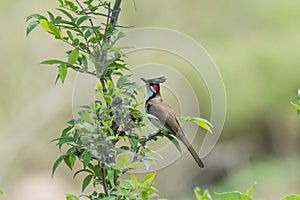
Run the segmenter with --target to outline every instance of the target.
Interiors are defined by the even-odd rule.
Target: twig
[[[107,188],[107,184],[105,178],[106,177],[104,167],[105,164],[103,162],[99,161],[98,160],[98,164],[99,164],[102,176],[103,184],[104,191],[106,196],[110,195],[109,194]]]

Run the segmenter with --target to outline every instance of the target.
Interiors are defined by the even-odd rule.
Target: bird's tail
[[[187,148],[193,157],[195,161],[196,161],[200,168],[204,168],[204,164],[203,162],[198,155],[195,150],[190,143],[184,134],[185,133],[178,133],[180,134],[176,134],[176,137],[183,142],[183,143]]]

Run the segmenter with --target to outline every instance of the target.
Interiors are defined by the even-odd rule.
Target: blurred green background
[[[178,200],[185,199],[192,199],[192,189],[197,186],[219,192],[231,190],[245,190],[255,181],[259,182],[254,196],[261,199],[278,199],[289,193],[300,193],[300,118],[288,102],[296,100],[296,92],[300,82],[300,55],[300,0],[268,0],[264,1],[254,0],[250,2],[231,0],[227,1],[179,0],[135,0],[135,7],[132,1],[124,1],[122,5],[123,12],[120,17],[120,24],[141,27],[153,26],[177,30],[193,38],[205,48],[218,66],[223,78],[227,95],[227,114],[225,126],[220,140],[210,155],[205,159],[206,169],[199,170],[189,155],[185,155],[173,165],[158,172],[156,183],[162,197]],[[72,117],[72,88],[76,74],[70,73],[65,85],[54,85],[56,69],[39,65],[40,61],[50,58],[63,58],[66,48],[39,28],[27,39],[25,35],[25,16],[34,13],[43,13],[47,10],[52,10],[58,3],[54,0],[49,1],[31,0],[0,0],[0,42],[1,46],[0,101],[0,189],[6,192],[2,199],[16,200],[21,199],[64,199],[65,193],[80,194],[80,180],[72,181],[72,173],[62,166],[51,181],[50,173],[53,162],[59,154],[54,144],[48,142],[58,136],[68,119]]]

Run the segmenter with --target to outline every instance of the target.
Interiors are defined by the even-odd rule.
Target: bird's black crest
[[[163,83],[167,80],[166,77],[162,76],[163,77],[151,78],[153,79],[148,79],[140,78],[145,82],[147,82],[151,84],[158,84]]]

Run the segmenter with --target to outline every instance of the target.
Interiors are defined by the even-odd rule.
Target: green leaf
[[[201,189],[198,187],[197,186],[194,190],[195,195],[197,199],[198,200],[213,200],[211,196],[208,191],[209,190],[205,190],[201,196]]]
[[[287,196],[281,199],[282,200],[300,200],[300,195],[291,195]]]
[[[300,110],[300,105],[298,104],[296,104],[292,102],[290,102],[291,105],[295,107],[299,112]]]
[[[66,64],[66,62],[59,60],[46,60],[40,63],[41,64],[50,64],[48,65],[57,64]]]
[[[82,193],[90,183],[93,177],[93,175],[89,175],[85,177],[82,184]]]
[[[76,176],[80,173],[85,172],[92,174],[94,173],[90,170],[86,169],[80,169],[82,170],[78,170],[75,174],[74,172],[73,179],[77,177]]]
[[[136,176],[134,175],[136,174],[131,174],[131,179],[133,184],[135,188],[138,188],[138,185],[139,183]]]
[[[132,76],[133,75],[123,75],[125,76],[121,76],[118,80],[116,84],[116,85],[118,88],[122,88],[125,84],[129,82],[128,78]]]
[[[65,10],[61,8],[57,8],[57,10],[58,10],[64,14],[70,19],[72,23],[75,23],[75,19],[74,18],[70,13]]]
[[[76,156],[73,152],[72,154],[67,155],[64,159],[65,164],[72,170],[74,166],[76,160]]]
[[[117,40],[122,38],[126,36],[127,35],[123,32],[119,32],[117,35]]]
[[[83,16],[79,18],[76,22],[77,26],[79,26],[85,21],[92,18],[90,17],[92,16]]]
[[[26,22],[31,19],[34,18],[38,20],[41,19],[45,19],[46,21],[46,17],[43,16],[39,14],[32,14],[28,16],[27,15]]]
[[[64,81],[67,75],[67,64],[63,63],[59,65],[59,69],[58,73],[60,80],[61,78],[62,83],[64,83]]]
[[[52,168],[52,174],[51,172],[52,176],[53,178],[54,173],[56,170],[58,166],[59,166],[66,156],[67,155],[63,155],[59,157],[55,162]]]
[[[173,135],[168,133],[168,134],[163,135],[170,140],[176,147],[179,151],[180,153],[181,151],[181,147],[178,141]]]
[[[111,168],[107,168],[106,170],[106,174],[107,178],[109,181],[111,185],[115,186],[114,180],[115,176],[115,171]]]
[[[83,167],[86,168],[90,162],[92,158],[92,154],[88,151],[84,151],[83,156]]]
[[[219,199],[224,200],[254,200],[247,194],[246,194],[236,191],[232,191],[232,192],[216,193],[215,194]]]
[[[81,42],[80,41],[79,46],[80,48],[84,50],[87,48],[86,44],[85,44]]]
[[[2,191],[0,191],[0,195],[3,195],[5,193]]]
[[[112,196],[107,197],[101,198],[98,200],[116,200],[116,197]]]
[[[75,11],[79,8],[76,6],[75,5],[73,2],[65,0],[65,2],[66,6],[70,8],[72,11]]]
[[[82,120],[88,123],[93,124],[95,123],[94,118],[89,114],[91,113],[86,112],[88,111],[83,110],[79,112],[80,115]]]
[[[79,50],[80,49],[76,48],[69,54],[68,63],[71,65],[75,64],[79,56]]]
[[[297,102],[300,106],[300,88],[298,88],[298,95],[297,99],[299,100]]]
[[[26,36],[28,36],[31,31],[32,33],[32,31],[39,23],[39,21],[32,21],[27,27],[26,32]]]
[[[71,194],[67,194],[66,196],[66,200],[81,200],[79,198]]]
[[[97,88],[98,92],[103,92],[103,86],[101,82],[99,81],[97,85]]]
[[[55,16],[49,11],[47,11],[48,15],[51,20],[51,21],[55,21]]]
[[[59,0],[57,1],[61,4],[59,5],[62,6],[64,5],[63,0]]]
[[[112,97],[109,95],[105,95],[103,96],[105,100],[107,103],[111,103],[112,101]]]
[[[156,172],[155,171],[145,176],[140,182],[143,184],[148,183],[152,183],[156,175]]]
[[[213,127],[211,123],[207,120],[199,117],[180,117],[180,121],[183,121],[192,122],[196,124],[206,130],[210,132],[211,134],[212,132],[210,127]]]
[[[69,30],[66,31],[66,32],[69,38],[73,41],[74,40],[72,32]],[[75,44],[75,46],[76,46],[76,45]]]
[[[134,137],[136,136],[129,135],[128,139],[130,143],[132,149],[135,150],[137,149],[138,142],[138,138]]]
[[[116,69],[121,69],[130,70],[124,65],[116,63],[113,63],[109,65],[109,67],[118,68]]]
[[[111,80],[107,80],[108,92],[109,95],[112,95],[114,88],[113,84]]]
[[[255,189],[257,185],[256,181],[251,187],[250,185],[250,187],[247,191],[246,193],[250,196],[252,196]]]
[[[134,169],[143,165],[143,162],[135,162],[131,163],[128,167],[129,168]]]
[[[55,36],[55,38],[59,39],[63,39],[64,36],[63,35],[59,28],[58,28],[53,24],[49,22],[45,19],[39,19],[39,22],[44,30]]]
[[[126,166],[129,160],[129,158],[127,154],[126,153],[122,153],[118,156],[117,161],[117,163],[116,163],[118,167],[123,168]]]
[[[78,46],[80,41],[78,41],[80,40],[76,38],[76,40],[75,38],[72,44],[74,46]]]

